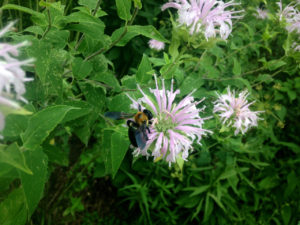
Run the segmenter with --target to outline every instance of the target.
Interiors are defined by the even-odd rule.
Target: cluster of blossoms
[[[262,113],[262,111],[251,111],[249,107],[255,102],[248,103],[247,98],[249,94],[247,91],[240,92],[237,98],[235,92],[231,92],[229,86],[227,89],[227,94],[219,95],[217,92],[218,98],[214,103],[214,107],[213,112],[218,113],[224,125],[235,127],[235,136],[240,132],[243,134],[251,127],[257,126],[257,121],[262,118],[257,117],[259,113]]]
[[[8,107],[16,109],[20,108],[19,104],[13,99],[15,98],[24,102],[26,102],[26,100],[23,96],[26,90],[24,84],[24,82],[33,80],[29,78],[26,78],[25,73],[21,67],[23,65],[29,65],[33,61],[32,59],[21,61],[13,57],[17,57],[19,53],[18,48],[28,45],[26,41],[15,45],[6,43],[0,43],[0,109],[3,107]],[[4,28],[0,32],[0,38],[13,27],[13,23],[10,23]],[[4,116],[2,112],[0,111],[0,131],[4,129],[5,123]]]
[[[277,3],[280,9],[278,15],[280,20],[286,19],[285,20],[287,24],[286,28],[288,32],[292,32],[294,31],[299,34],[300,34],[300,14],[297,8],[296,7],[299,3],[292,2],[289,4],[283,9],[282,2],[277,2]]]
[[[155,76],[156,88],[149,91],[153,94],[154,98],[146,95],[142,89],[138,86],[139,91],[142,93],[143,97],[136,101],[128,95],[132,102],[131,108],[138,109],[139,105],[145,106],[147,108],[152,111],[154,118],[154,124],[150,128],[149,138],[144,149],[137,148],[134,152],[134,156],[143,155],[149,157],[149,151],[151,151],[154,159],[163,158],[170,164],[176,162],[176,158],[180,157],[184,160],[186,160],[189,154],[189,152],[193,150],[192,145],[195,139],[199,145],[203,135],[212,132],[202,128],[205,118],[201,118],[199,115],[205,108],[199,109],[196,106],[201,103],[203,100],[196,102],[192,96],[193,92],[189,94],[176,105],[174,101],[176,96],[181,91],[177,90],[173,91],[173,81],[169,92],[165,87],[164,81],[162,81],[162,89],[159,89],[156,77]]]
[[[147,43],[149,43],[149,47],[152,49],[159,51],[164,49],[165,45],[164,42],[159,41],[154,39],[152,39]]]
[[[268,18],[268,10],[262,9],[258,7],[257,9],[256,7],[256,12],[255,17],[258,19],[264,19]]]
[[[169,8],[174,8],[178,10],[178,21],[180,25],[184,25],[190,28],[190,34],[202,32],[207,40],[210,38],[214,38],[218,33],[222,39],[226,40],[230,34],[232,30],[232,19],[238,19],[243,17],[238,14],[244,11],[242,10],[238,11],[228,10],[227,9],[232,6],[239,5],[239,3],[235,3],[232,1],[225,3],[223,1],[209,0],[177,0],[166,3],[162,6],[162,10]]]

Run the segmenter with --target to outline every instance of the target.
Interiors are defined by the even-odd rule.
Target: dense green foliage
[[[0,0],[2,28],[8,21],[18,20],[16,24],[17,32],[10,32],[3,40],[18,43],[27,39],[32,45],[22,48],[21,58],[35,58],[34,67],[26,68],[28,77],[33,77],[34,81],[26,83],[26,99],[30,102],[23,108],[32,114],[8,114],[0,148],[0,225],[49,224],[247,224],[298,224],[300,220],[300,110],[300,80],[299,73],[300,52],[294,51],[292,45],[298,38],[296,34],[286,32],[284,21],[280,21],[276,14],[278,7],[274,1],[264,1],[270,13],[269,19],[257,19],[254,15],[260,1],[244,1],[236,8],[245,10],[243,19],[234,21],[233,30],[227,41],[212,38],[208,41],[199,35],[189,36],[185,30],[174,25],[177,17],[173,10],[161,11],[161,0],[124,0],[106,1],[88,0],[36,1]],[[164,161],[153,162],[152,158],[133,158],[124,121],[110,121],[102,115],[107,111],[117,111],[132,112],[126,92],[138,99],[137,82],[143,88],[154,87],[153,72],[164,78],[168,87],[173,77],[181,98],[195,89],[194,98],[199,99],[205,97],[205,116],[212,115],[213,103],[216,99],[216,91],[223,93],[228,85],[237,90],[248,89],[250,101],[255,100],[255,109],[265,111],[257,128],[250,129],[245,135],[233,136],[233,130],[223,126],[216,116],[205,123],[205,128],[215,132],[201,141],[202,145],[194,144],[194,150],[182,167],[176,164],[171,167]],[[166,42],[166,49],[160,52],[153,51],[147,46],[150,38]]]

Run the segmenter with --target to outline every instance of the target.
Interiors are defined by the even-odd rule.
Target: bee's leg
[[[140,103],[138,106],[138,109],[141,113],[142,109]]]
[[[128,127],[132,127],[137,128],[138,126],[139,125],[135,122],[131,120],[127,120],[127,125]]]
[[[146,128],[149,134],[150,132],[151,134],[149,127],[147,126]]]

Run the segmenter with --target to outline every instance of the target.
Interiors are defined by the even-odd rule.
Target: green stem
[[[36,11],[39,12],[39,0],[36,0]]]
[[[22,22],[22,13],[23,12],[19,11],[19,31],[21,31],[23,27]],[[21,7],[21,3],[20,0],[18,0],[18,3]]]
[[[200,58],[194,68],[192,72],[195,72],[198,68],[200,65],[200,63],[204,55],[206,55],[207,51],[207,49],[205,49],[205,50],[202,54]]]
[[[66,7],[64,13],[64,15],[67,15],[67,13],[72,4],[72,1],[70,0],[65,2],[69,2],[67,3],[69,4],[66,3]]]
[[[49,20],[48,26],[46,30],[42,36],[41,40],[42,39],[43,39],[50,30],[52,25],[50,11],[47,7],[48,22]]]
[[[100,7],[100,5],[102,1],[103,0],[98,0],[97,4],[92,14],[92,16],[95,16],[97,12]],[[82,42],[85,36],[83,33],[80,39],[75,46],[74,48],[76,51]]]

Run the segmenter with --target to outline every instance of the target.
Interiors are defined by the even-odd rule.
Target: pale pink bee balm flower
[[[257,9],[255,16],[256,18],[261,19],[267,19],[268,17],[268,11],[263,9],[257,8],[256,11]]]
[[[159,51],[164,49],[165,45],[164,42],[159,41],[154,39],[152,39],[147,43],[149,43],[149,47],[152,49]]]
[[[20,100],[24,102],[27,102],[23,95],[26,91],[25,87],[24,82],[33,80],[30,78],[26,78],[25,71],[20,67],[24,65],[29,65],[34,60],[30,59],[21,61],[16,58],[19,54],[18,48],[28,45],[26,41],[15,45],[7,43],[0,43],[0,106],[2,105],[7,107],[16,108],[20,107],[14,99]],[[0,38],[8,31],[11,29],[14,23],[10,23],[0,31]],[[0,110],[0,132],[4,127],[5,123],[4,116]]]
[[[235,3],[232,1],[225,3],[223,1],[209,0],[175,0],[167,3],[162,6],[162,10],[169,8],[174,8],[178,10],[178,20],[179,24],[187,26],[190,30],[190,34],[202,32],[207,40],[210,38],[214,38],[218,34],[222,39],[226,40],[230,34],[232,30],[232,19],[238,19],[243,17],[238,14],[244,11],[243,10],[237,11],[227,9],[232,6],[239,5],[239,3]]]
[[[288,32],[292,32],[295,31],[296,33],[300,33],[300,14],[297,8],[296,7],[299,3],[300,5],[299,1],[297,2],[292,2],[289,4],[284,8],[283,9],[282,2],[280,1],[276,3],[279,7],[279,10],[278,15],[280,20],[285,19],[287,24],[286,27],[286,28]]]
[[[169,164],[176,162],[177,158],[179,157],[186,161],[189,154],[193,149],[192,144],[196,141],[199,145],[203,136],[212,132],[203,128],[204,120],[209,118],[201,118],[199,113],[203,111],[205,107],[200,109],[195,106],[199,105],[204,99],[196,102],[192,96],[193,91],[176,104],[175,101],[176,95],[181,92],[178,90],[173,91],[173,81],[170,90],[166,90],[164,82],[162,79],[162,88],[159,88],[156,76],[155,75],[156,89],[151,89],[150,87],[151,96],[146,95],[138,84],[138,90],[142,93],[143,97],[136,101],[128,95],[132,102],[131,108],[137,109],[141,105],[151,111],[152,111],[154,124],[150,126],[150,132],[148,135],[148,140],[144,149],[136,149],[133,154],[136,156],[141,155],[149,157],[150,155],[154,157],[154,159],[161,158],[170,163]]]
[[[227,94],[219,95],[217,92],[218,98],[214,103],[214,107],[213,112],[219,115],[223,124],[227,125],[228,127],[232,126],[236,129],[234,133],[236,136],[240,131],[243,135],[249,128],[254,127],[258,125],[257,121],[262,119],[257,116],[264,111],[251,111],[249,107],[255,102],[248,103],[247,98],[249,94],[247,91],[242,91],[244,92],[239,93],[238,98],[233,90],[231,93],[229,86],[227,89]]]

